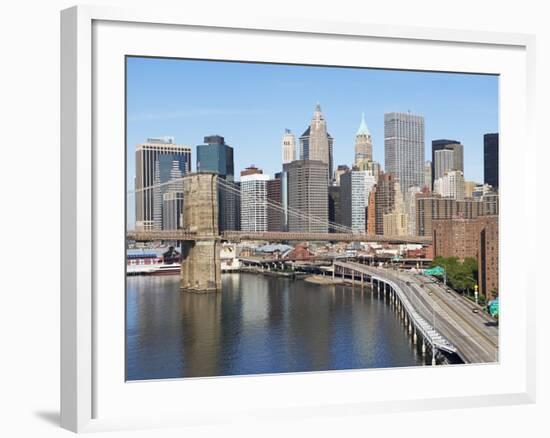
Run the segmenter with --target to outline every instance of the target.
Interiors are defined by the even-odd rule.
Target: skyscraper
[[[399,182],[396,181],[394,185],[394,204],[390,211],[383,214],[383,234],[387,236],[400,236],[408,234],[408,217],[406,212],[403,198],[403,194],[401,191]]]
[[[328,233],[328,165],[318,160],[297,160],[284,165],[284,170],[287,174],[288,188],[288,206],[289,210],[288,219],[288,227],[290,232],[315,232]]]
[[[396,181],[393,174],[381,172],[378,179],[375,192],[375,206],[374,217],[369,217],[370,223],[367,229],[375,231],[375,234],[382,235],[384,234],[384,215],[393,212],[396,204]]]
[[[363,112],[360,125],[355,137],[355,158],[354,163],[357,167],[363,162],[368,161],[372,161],[372,138],[369,130],[366,123],[365,118]]]
[[[435,160],[434,169],[435,173],[433,179],[434,177],[434,182],[438,179],[444,176],[447,172],[451,171],[456,170],[455,161],[455,151],[448,149],[442,149],[434,152]]]
[[[424,119],[422,116],[409,113],[401,113],[393,112],[384,114],[385,152],[385,161],[386,173],[391,173],[400,184],[402,190],[405,191],[410,187],[415,186],[421,187],[424,182]]]
[[[313,114],[312,120],[309,126],[300,138],[300,160],[317,160],[327,164],[329,174],[328,178],[332,178],[333,166],[333,139],[327,131],[327,125],[319,104],[317,104]]]
[[[212,172],[228,181],[234,181],[234,171],[233,148],[225,143],[224,136],[214,135],[204,137],[204,145],[197,145],[197,172]]]
[[[366,218],[369,196],[372,189],[376,182],[373,174],[368,171],[361,171],[355,168],[350,171],[342,175],[340,179],[340,203],[342,222],[345,226],[351,228],[353,233],[364,233],[366,228]]]
[[[150,138],[144,143],[136,145],[136,162],[135,192],[136,200],[135,204],[136,212],[136,230],[145,230],[162,229],[163,221],[162,207],[164,194],[169,191],[169,184],[163,184],[174,178],[174,167],[179,171],[178,175],[183,175],[191,171],[191,150],[190,146],[174,144],[174,137],[162,137],[158,138]]]
[[[259,173],[251,173],[241,176],[241,185],[240,189],[241,197],[241,231],[263,232],[268,230],[268,216],[267,193],[267,185],[270,178],[268,174]]]
[[[446,139],[432,140],[432,185],[436,178],[438,178],[444,175],[444,171],[441,175],[437,175],[436,169],[437,165],[436,152],[442,150],[448,150],[453,151],[453,156],[452,161],[453,165],[451,169],[447,170],[456,170],[464,172],[463,145],[459,141]]]
[[[340,196],[341,191],[339,185],[334,185],[328,187],[328,218],[330,222],[338,224],[342,224],[342,220]],[[330,232],[335,231],[331,229]]]
[[[167,185],[166,190],[163,194],[162,215],[162,229],[169,230],[178,229],[182,228],[183,222],[183,210],[184,206],[183,199],[183,187],[182,174],[177,161],[173,161],[170,176],[170,180],[175,181],[172,183]]]
[[[288,129],[286,129],[282,141],[282,163],[285,164],[296,160],[296,142],[294,134]]]
[[[499,133],[484,134],[484,183],[492,186],[496,190],[498,190],[499,184]]]
[[[234,179],[234,171],[233,148],[226,144],[223,136],[216,135],[204,136],[204,145],[197,145],[197,172],[212,172],[217,174],[219,178],[225,180],[226,184],[220,184],[218,192],[218,212],[219,220],[218,224],[220,231],[231,230],[238,230],[240,226],[238,216],[239,206],[240,202],[238,192],[238,186],[233,183]]]
[[[275,178],[267,181],[267,194],[268,208],[267,212],[268,222],[268,231],[283,231],[283,226],[282,197],[282,172],[275,174]]]

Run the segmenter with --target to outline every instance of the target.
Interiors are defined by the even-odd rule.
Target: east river
[[[222,274],[222,293],[198,294],[180,292],[178,275],[127,277],[126,373],[127,380],[212,376],[410,366],[424,365],[424,360],[391,307],[367,289],[313,284],[300,280],[241,273],[237,274]]]

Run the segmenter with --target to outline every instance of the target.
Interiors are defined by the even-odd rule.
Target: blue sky
[[[320,103],[327,122],[328,130],[334,139],[334,163],[351,165],[354,153],[354,138],[363,111],[372,136],[374,159],[384,165],[383,121],[385,112],[400,111],[423,115],[425,119],[426,159],[431,159],[431,140],[441,138],[457,139],[464,145],[465,179],[481,182],[483,178],[483,133],[498,132],[498,77],[485,75],[415,72],[349,68],[281,65],[152,58],[127,58],[127,122],[128,188],[133,187],[135,145],[155,136],[174,136],[177,143],[193,146],[193,169],[196,164],[196,145],[201,144],[205,135],[221,134],[234,149],[236,177],[248,165],[255,164],[271,175],[281,169],[281,140],[285,128],[291,129],[298,137],[308,127],[316,102]]]

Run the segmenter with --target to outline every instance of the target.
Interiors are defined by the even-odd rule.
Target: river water
[[[366,289],[339,286],[311,284],[300,280],[241,273],[222,275],[222,293],[201,295],[181,292],[179,288],[179,276],[127,277],[126,374],[128,380],[212,376],[410,366],[424,365],[424,361],[391,307],[381,298]]]

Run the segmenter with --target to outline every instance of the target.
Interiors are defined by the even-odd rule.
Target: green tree
[[[463,292],[474,288],[477,283],[477,262],[476,258],[470,257],[467,258],[461,263],[457,257],[448,257],[446,258],[439,256],[432,261],[432,267],[439,266],[443,267],[445,269],[448,283],[453,289]]]

